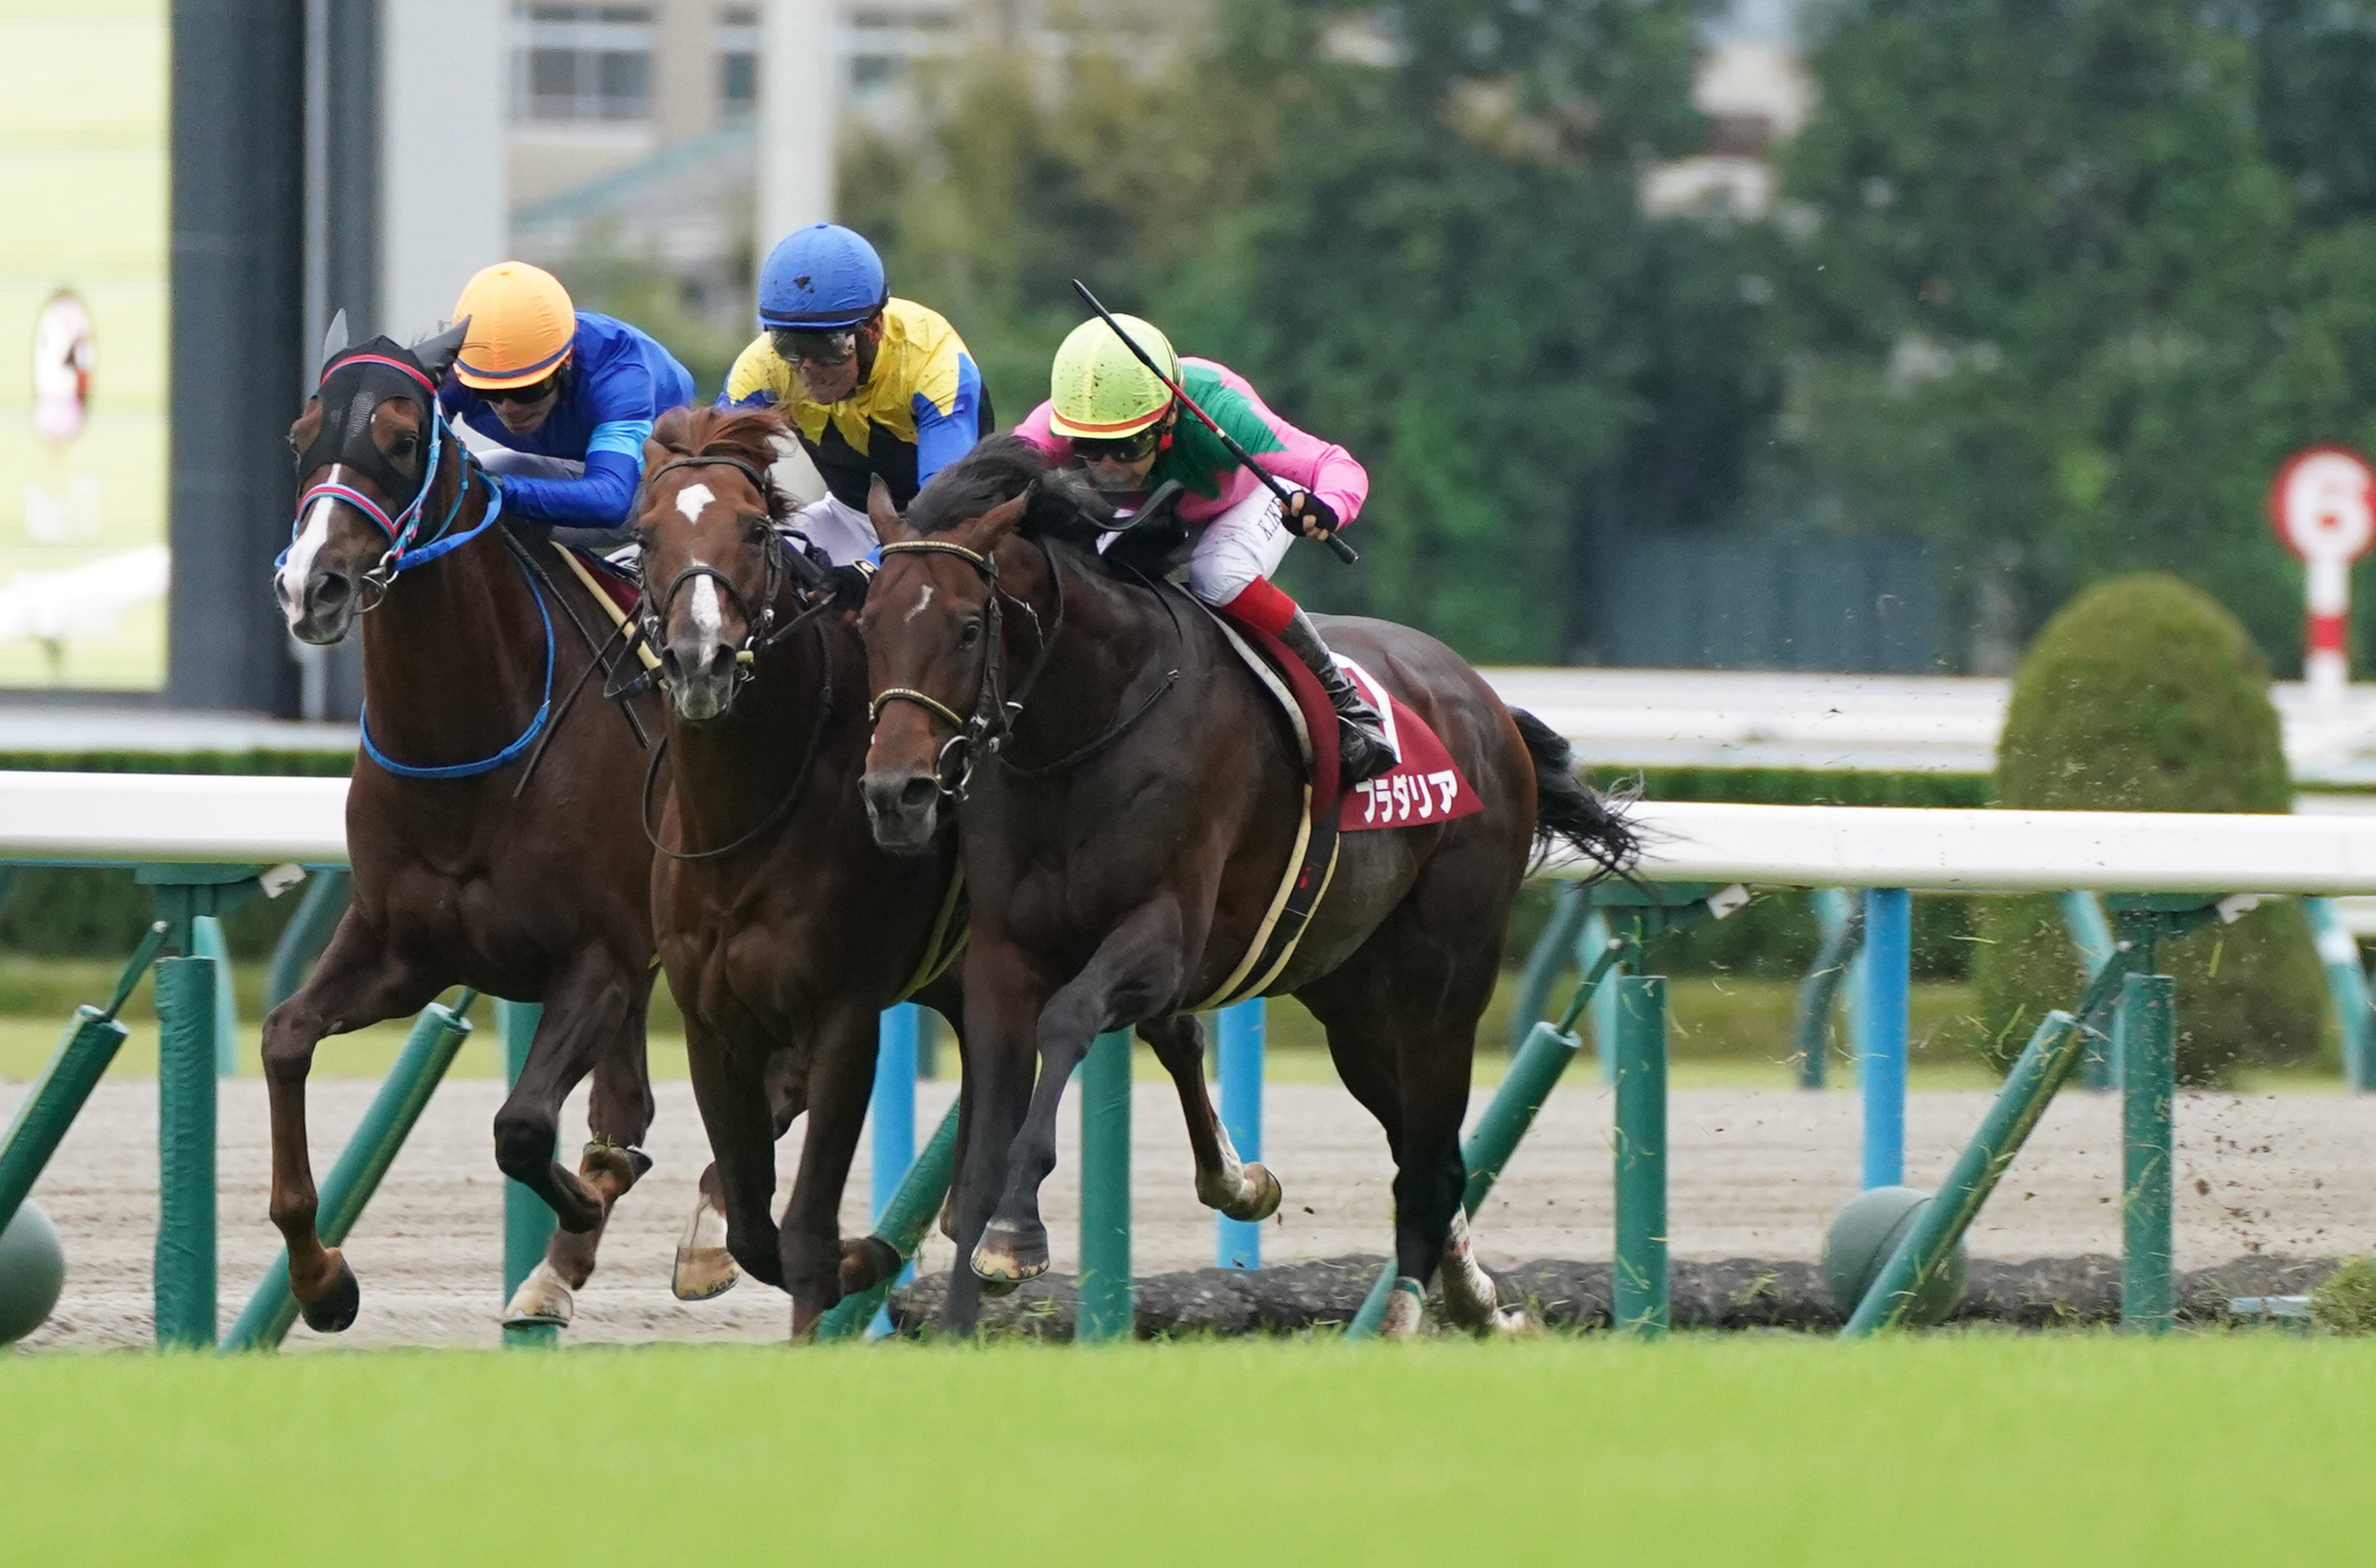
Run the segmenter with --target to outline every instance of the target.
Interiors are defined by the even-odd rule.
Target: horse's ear
[[[891,542],[910,537],[911,531],[893,504],[887,485],[879,473],[871,477],[868,499],[868,516],[874,529],[879,542]]]
[[[993,507],[973,522],[967,529],[970,547],[985,554],[994,551],[1019,525],[1036,493],[1036,481],[1017,495]]]
[[[423,339],[410,346],[410,351],[433,382],[442,382],[457,358],[464,342],[472,318],[466,316],[438,334]]]
[[[335,315],[327,330],[316,369],[316,378],[318,381],[321,370],[348,348],[350,335],[346,312],[341,308]]]

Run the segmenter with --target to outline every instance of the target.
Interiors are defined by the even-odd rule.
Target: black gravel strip
[[[1356,1313],[1383,1258],[1357,1255],[1248,1271],[1212,1269],[1145,1277],[1136,1281],[1139,1337],[1285,1334],[1342,1327]],[[1671,1318],[1677,1328],[1832,1330],[1843,1322],[1813,1263],[1729,1258],[1674,1264],[1670,1282]],[[1965,1297],[1950,1323],[1991,1323],[2030,1329],[2108,1324],[2120,1316],[2120,1264],[2116,1256],[2091,1254],[2018,1261],[1973,1260]],[[2334,1259],[2261,1254],[2179,1276],[2179,1316],[2193,1324],[2222,1321],[2230,1297],[2307,1293],[2336,1265]],[[1542,1322],[1553,1327],[1605,1329],[1610,1325],[1611,1268],[1608,1263],[1539,1260],[1500,1274],[1503,1300],[1527,1303]],[[1053,1272],[982,1306],[986,1333],[1067,1342],[1075,1331],[1075,1277]],[[901,1334],[921,1334],[944,1298],[948,1276],[925,1276],[894,1294],[892,1318]]]

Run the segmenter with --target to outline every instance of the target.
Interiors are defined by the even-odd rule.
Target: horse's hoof
[[[308,1327],[319,1333],[342,1333],[357,1320],[360,1309],[360,1291],[358,1279],[339,1251],[332,1248],[328,1253],[337,1266],[329,1287],[314,1300],[299,1301],[301,1316]]]
[[[1455,1213],[1440,1265],[1445,1315],[1456,1325],[1476,1331],[1493,1328],[1500,1307],[1497,1286],[1491,1277],[1475,1259],[1473,1239],[1464,1214]]]
[[[671,1282],[672,1294],[680,1301],[691,1301],[713,1299],[734,1288],[741,1272],[726,1244],[727,1228],[724,1218],[705,1196],[699,1197],[676,1246]]]
[[[574,1312],[574,1292],[547,1262],[540,1262],[514,1294],[503,1315],[502,1322],[505,1327],[538,1325],[568,1326]]]
[[[1409,1277],[1398,1277],[1390,1290],[1384,1313],[1379,1328],[1379,1338],[1392,1340],[1415,1338],[1420,1333],[1424,1320],[1424,1289],[1420,1281]]]
[[[1221,1206],[1220,1212],[1230,1219],[1247,1222],[1258,1222],[1272,1217],[1280,1206],[1283,1196],[1282,1185],[1266,1166],[1257,1161],[1243,1166],[1244,1181],[1241,1201]]]
[[[1003,1284],[1011,1287],[1045,1273],[1051,1265],[1044,1229],[1035,1225],[1028,1229],[1011,1222],[992,1220],[972,1254],[971,1268],[986,1286]]]
[[[903,1264],[897,1248],[879,1235],[871,1234],[844,1242],[839,1272],[839,1287],[844,1296],[859,1294],[897,1277]]]
[[[1547,1332],[1541,1323],[1524,1307],[1514,1306],[1496,1309],[1486,1331],[1495,1337],[1534,1337],[1542,1336]]]

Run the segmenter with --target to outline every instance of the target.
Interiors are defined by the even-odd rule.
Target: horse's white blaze
[[[302,612],[314,560],[327,539],[335,500],[326,495],[317,497],[307,511],[304,522],[281,570],[280,582],[283,598],[292,615]],[[338,476],[338,465],[333,465],[325,482],[336,482]]]
[[[926,609],[934,591],[934,586],[929,583],[922,586],[916,603],[903,619],[903,624],[910,623]]]
[[[686,486],[677,493],[677,508],[687,520],[697,525],[702,512],[714,499],[713,492],[706,485],[696,482]]]
[[[722,624],[719,603],[714,580],[706,576],[695,578],[692,588],[690,609],[695,630],[705,639],[714,641],[719,637]]]

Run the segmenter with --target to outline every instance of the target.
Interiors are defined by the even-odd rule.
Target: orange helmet
[[[497,389],[529,386],[546,377],[568,359],[576,327],[574,305],[564,287],[548,272],[527,263],[508,260],[481,269],[469,281],[454,307],[453,319],[470,323],[453,369],[466,387]]]

